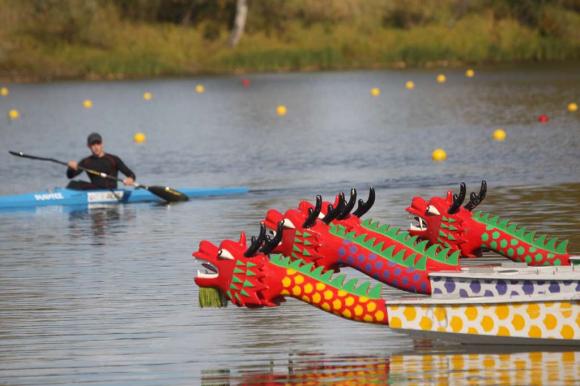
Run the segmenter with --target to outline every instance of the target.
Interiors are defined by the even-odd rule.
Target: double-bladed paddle
[[[188,196],[183,193],[166,186],[148,186],[136,183],[133,184],[136,189],[145,189],[157,196],[168,202],[188,201]],[[36,160],[47,161],[66,166],[68,166],[68,163],[52,158],[42,157],[29,155],[22,152],[9,151],[9,153],[15,156]],[[123,180],[119,178],[94,170],[78,166],[79,169],[91,174],[105,178],[123,182]]]

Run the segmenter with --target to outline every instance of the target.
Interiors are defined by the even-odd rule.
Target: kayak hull
[[[144,189],[91,190],[87,191],[74,190],[63,188],[55,188],[54,190],[14,195],[4,196],[0,196],[0,209],[30,208],[57,205],[60,206],[78,206],[96,204],[102,204],[154,202],[165,202],[161,198]],[[226,196],[244,194],[250,190],[246,187],[214,187],[198,188],[193,187],[176,189],[191,198],[199,197]]]

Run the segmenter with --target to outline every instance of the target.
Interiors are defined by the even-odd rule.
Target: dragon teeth
[[[418,226],[412,223],[410,223],[409,230],[416,231],[423,231],[427,229],[426,223],[421,217],[415,216],[414,219],[415,220],[418,222]]]
[[[207,279],[214,279],[218,277],[218,274],[216,273],[203,272],[199,270],[197,270],[197,276],[198,278]]]

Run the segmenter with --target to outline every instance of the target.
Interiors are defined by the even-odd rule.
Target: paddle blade
[[[187,201],[189,200],[188,196],[181,192],[175,190],[171,188],[162,186],[147,186],[147,190],[168,202],[174,202]]]
[[[199,287],[199,304],[201,308],[208,307],[219,308],[227,306],[227,300],[225,296],[218,289],[210,287]]]

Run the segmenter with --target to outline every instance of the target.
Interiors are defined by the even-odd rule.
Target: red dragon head
[[[297,209],[290,209],[283,214],[274,209],[268,210],[264,223],[271,233],[282,224],[284,231],[280,244],[275,247],[274,251],[295,259],[301,259],[329,269],[338,270],[338,249],[342,242],[341,239],[329,233],[330,229],[328,225],[331,221],[338,222],[347,227],[360,224],[359,217],[368,211],[374,202],[374,189],[371,188],[369,199],[365,202],[360,199],[358,207],[354,212],[350,213],[356,203],[356,190],[352,189],[349,201],[347,202],[343,193],[338,194],[334,203],[324,202],[319,194],[316,198],[315,206],[306,201],[301,201]]]
[[[469,202],[462,207],[466,194],[466,187],[463,182],[460,186],[460,191],[458,195],[449,191],[445,197],[434,197],[427,201],[419,197],[413,197],[411,206],[405,209],[414,217],[416,224],[410,224],[409,234],[428,240],[433,244],[441,244],[454,250],[459,250],[464,257],[475,257],[481,255],[480,244],[481,225],[473,221],[471,211],[482,202],[486,195],[487,187],[486,182],[482,181],[479,194],[471,193]]]
[[[251,244],[247,247],[245,234],[241,232],[240,241],[223,240],[219,247],[205,240],[200,242],[198,251],[193,252],[193,256],[200,261],[205,269],[203,272],[198,270],[195,282],[200,288],[215,288],[230,301],[239,306],[253,307],[270,306],[275,306],[279,304],[279,292],[265,283],[265,278],[272,274],[272,266],[268,264],[268,253],[279,243],[282,232],[279,232],[280,236],[269,240],[266,235],[266,229],[262,225],[259,237],[252,237]]]

